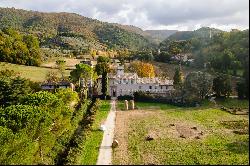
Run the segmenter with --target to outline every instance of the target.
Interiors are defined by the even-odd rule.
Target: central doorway
[[[116,90],[117,89],[113,89],[112,92],[112,97],[117,97]]]

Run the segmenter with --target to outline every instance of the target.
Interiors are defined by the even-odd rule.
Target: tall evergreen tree
[[[109,65],[109,63],[110,59],[106,57],[100,56],[99,56],[97,60],[97,64],[95,69],[98,75],[102,75],[102,89],[101,91],[104,99],[106,99],[106,97],[108,94],[108,74],[110,70]]]
[[[180,69],[181,68],[177,68],[176,67],[174,76],[173,80],[174,80],[173,84],[175,89],[177,89],[182,88],[183,82],[183,75]]]

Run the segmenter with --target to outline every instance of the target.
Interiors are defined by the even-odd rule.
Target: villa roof
[[[173,85],[173,80],[165,79],[167,78],[156,77],[152,78],[146,77],[141,78],[135,73],[125,73],[122,75],[116,75],[110,74],[108,75],[109,79],[118,79],[116,80],[125,79],[132,79],[136,80],[137,84],[150,84],[167,85]],[[103,76],[99,76],[99,79],[103,78],[101,77]]]
[[[145,77],[141,78],[139,78],[137,82],[140,84],[151,84],[156,83],[160,85],[173,85],[173,80],[165,79],[158,77],[151,78]]]
[[[131,73],[133,72],[129,73],[129,72],[124,73],[118,72],[120,74],[117,74],[109,73],[108,76],[109,79],[124,80],[126,80],[130,79],[135,81],[137,85],[138,84],[149,84],[166,85],[173,85],[173,80],[170,80],[166,78],[156,77],[153,78],[147,77],[140,78],[137,74],[138,73]],[[124,67],[122,66],[117,66],[117,69],[121,69],[124,70]],[[102,77],[101,75],[97,78],[101,79]]]

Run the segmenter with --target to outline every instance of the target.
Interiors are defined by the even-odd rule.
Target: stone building
[[[173,90],[173,80],[165,79],[157,77],[153,78],[149,78],[147,77],[141,78],[135,73],[125,73],[124,70],[124,66],[118,66],[117,69],[116,74],[109,74],[108,91],[108,92],[111,97],[115,97],[127,95],[133,95],[134,92],[141,91],[145,92],[161,94],[165,94],[172,90]],[[98,94],[101,95],[101,77],[99,77],[98,80]]]
[[[53,91],[57,89],[64,88],[70,88],[73,92],[75,88],[74,84],[71,83],[66,81],[60,81],[62,82],[58,82],[56,83],[52,82],[44,83],[40,85],[42,90]]]

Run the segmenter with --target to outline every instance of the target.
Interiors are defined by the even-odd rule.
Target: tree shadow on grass
[[[249,141],[250,140],[246,139],[245,140],[233,142],[226,145],[227,150],[232,152],[234,153],[241,154],[245,154],[249,153]]]

